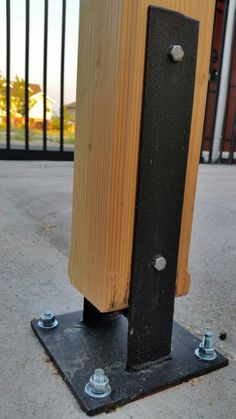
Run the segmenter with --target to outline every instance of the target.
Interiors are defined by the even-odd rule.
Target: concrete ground
[[[0,419],[74,419],[86,417],[62,380],[57,374],[31,330],[29,321],[48,308],[58,314],[77,310],[81,308],[82,298],[69,282],[67,275],[67,262],[69,249],[72,189],[72,164],[57,162],[6,162],[0,161],[0,272]],[[236,167],[204,165],[200,167],[191,251],[190,266],[192,277],[192,287],[189,296],[176,300],[176,320],[200,336],[207,326],[215,332],[217,348],[230,358],[230,366],[218,371],[125,406],[112,413],[98,416],[102,418],[188,418],[224,418],[231,419],[236,418],[236,325],[235,307],[236,287]],[[227,332],[227,340],[221,341],[218,337],[222,331]]]

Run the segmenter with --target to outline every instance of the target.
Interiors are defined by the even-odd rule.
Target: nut
[[[180,46],[182,45],[172,45],[169,50],[169,54],[173,62],[181,62],[183,60],[184,56],[184,52],[182,47]]]
[[[57,321],[55,316],[53,312],[49,310],[41,314],[40,319],[38,323],[38,325],[40,328],[47,329],[52,329],[54,328],[58,325],[58,321]]]
[[[211,361],[215,359],[217,356],[217,354],[214,349],[213,335],[212,332],[208,331],[209,332],[206,332],[201,343],[200,343],[198,348],[195,350],[195,354],[199,359],[207,361]]]
[[[95,370],[95,372],[90,378],[85,388],[86,393],[92,397],[99,398],[105,397],[111,393],[111,388],[109,384],[109,380],[107,376],[105,374],[103,369],[99,368]]]
[[[154,262],[154,266],[157,271],[161,271],[165,269],[167,263],[165,258],[161,255],[156,257]]]

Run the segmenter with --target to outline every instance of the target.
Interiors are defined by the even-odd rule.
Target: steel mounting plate
[[[31,322],[32,328],[45,350],[79,403],[81,407],[87,414],[92,415],[118,407],[132,401],[162,390],[190,379],[228,365],[228,359],[218,353],[216,359],[210,362],[205,362],[198,359],[194,352],[200,343],[199,339],[178,324],[174,322],[172,341],[172,354],[170,359],[161,363],[155,363],[145,370],[130,372],[126,371],[127,345],[128,320],[122,315],[108,317],[86,325],[80,322],[84,312],[76,312],[57,316],[59,326],[52,330],[44,330],[38,327],[38,319]],[[85,393],[85,387],[90,377],[98,367],[103,368],[110,381],[112,391],[110,395],[103,399],[93,399]]]

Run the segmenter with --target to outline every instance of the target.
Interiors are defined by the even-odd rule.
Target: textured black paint
[[[127,372],[126,367],[127,335],[128,323],[126,318],[120,314],[115,317],[100,318],[99,322],[85,325],[80,321],[84,312],[76,312],[58,316],[59,326],[53,330],[47,331],[39,328],[36,320],[32,321],[33,330],[65,381],[84,410],[90,415],[94,415],[100,412],[109,410],[152,393],[174,385],[196,376],[202,375],[227,365],[229,361],[219,353],[216,360],[209,362],[202,362],[197,359],[193,351],[201,341],[179,325],[174,322],[172,359],[159,364],[158,363],[145,370],[134,372]],[[111,395],[103,399],[93,399],[85,393],[84,388],[90,377],[98,367],[103,368],[109,377],[112,390]]]
[[[128,367],[132,368],[141,364],[165,357],[170,354],[178,253],[185,180],[191,123],[198,38],[198,22],[175,12],[150,6],[147,33],[146,64],[144,82],[143,105],[138,180],[131,280],[131,292],[129,316],[128,357]],[[170,45],[181,45],[185,54],[182,62],[173,63],[168,55]],[[163,255],[167,261],[167,265],[164,271],[158,273],[153,267],[153,259],[159,254]]]

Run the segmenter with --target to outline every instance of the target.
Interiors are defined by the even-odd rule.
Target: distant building
[[[76,113],[76,102],[72,102],[72,103],[65,105],[65,110],[67,114],[68,120],[67,124],[68,126],[68,130],[72,133],[76,132],[75,131],[75,127]]]
[[[41,127],[43,123],[43,111],[44,107],[43,105],[44,95],[39,84],[30,83],[28,86],[30,107],[29,112],[29,123],[31,127]],[[24,115],[19,112],[17,107],[18,94],[15,85],[14,81],[10,83],[11,109],[11,121],[12,125],[17,126],[21,126],[24,122]],[[46,98],[46,119],[48,122],[52,120],[53,112],[53,104],[56,102],[48,96]],[[0,109],[0,123],[6,123],[6,111]]]
[[[42,91],[37,92],[39,93],[34,94],[30,97],[30,101],[33,103],[31,108],[29,111],[29,122],[31,126],[41,126],[43,122],[44,108],[44,95]],[[48,96],[46,98],[46,118],[47,122],[52,120],[53,110],[53,104],[56,102]]]
[[[28,85],[29,95],[34,95],[42,91],[39,84],[35,84],[31,83],[29,84]],[[11,96],[14,97],[15,97],[17,92],[16,93],[15,83],[16,82],[12,81],[10,83],[11,92]]]

